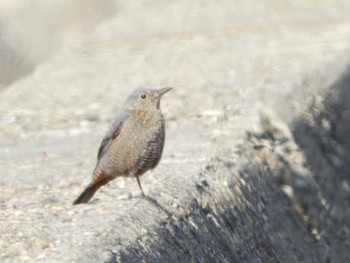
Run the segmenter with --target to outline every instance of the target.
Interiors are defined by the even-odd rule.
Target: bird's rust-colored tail
[[[99,188],[99,186],[89,185],[81,194],[73,203],[73,205],[82,204],[82,203],[86,203],[92,198],[95,193]]]
[[[100,187],[108,183],[112,178],[106,176],[104,172],[103,171],[99,171],[96,175],[93,180],[80,195],[73,203],[73,205],[81,204],[83,203],[87,203],[93,196]]]

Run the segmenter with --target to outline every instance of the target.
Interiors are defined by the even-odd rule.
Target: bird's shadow
[[[149,195],[142,194],[140,197],[140,198],[145,200],[149,202],[149,203],[153,205],[160,210],[165,213],[168,217],[168,218],[172,218],[173,214],[170,211],[160,204],[159,203],[157,200],[152,197],[148,196]]]

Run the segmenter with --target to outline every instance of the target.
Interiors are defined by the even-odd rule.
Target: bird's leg
[[[141,192],[141,196],[145,196],[145,195],[140,182],[139,176],[136,176],[137,181],[139,188]]]

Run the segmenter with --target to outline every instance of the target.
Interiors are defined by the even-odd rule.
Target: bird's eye
[[[141,100],[142,99],[146,99],[147,98],[147,94],[143,93],[141,94],[140,95]]]

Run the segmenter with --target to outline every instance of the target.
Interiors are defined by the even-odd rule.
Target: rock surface
[[[263,1],[176,1],[172,3],[157,1],[114,2],[105,0],[98,6],[91,0],[72,5],[70,1],[61,1],[54,6],[44,6],[35,1],[29,3],[4,1],[0,7],[8,15],[1,17],[0,72],[2,89],[0,95],[0,262],[350,262],[350,139],[350,67],[350,3],[346,1]],[[141,178],[148,199],[139,198],[136,180],[117,179],[99,191],[89,204],[72,207],[71,203],[89,181],[95,164],[98,147],[110,120],[127,95],[136,86],[173,86],[174,90],[163,99],[162,106],[167,123],[167,138],[162,160],[156,169]]]

